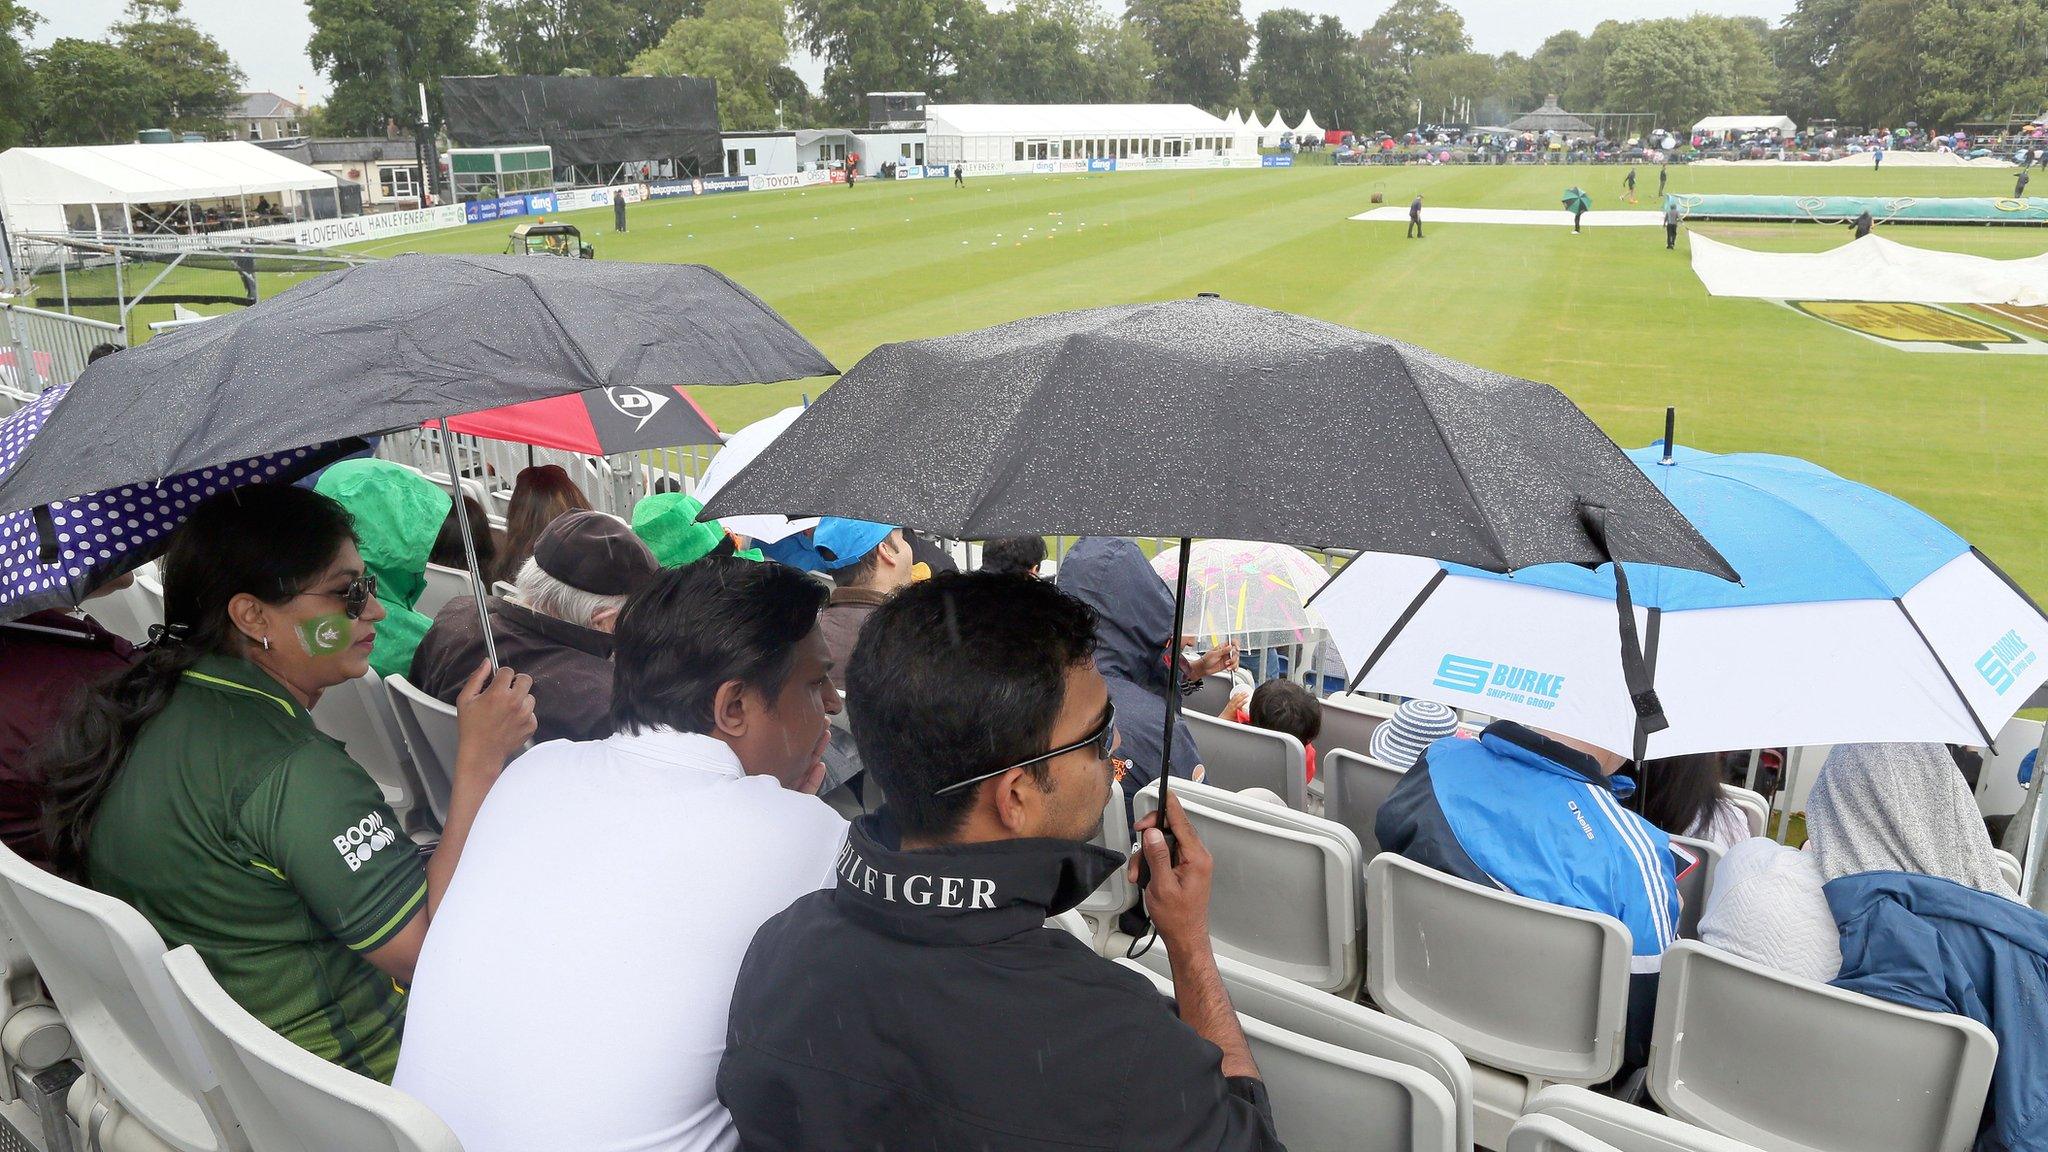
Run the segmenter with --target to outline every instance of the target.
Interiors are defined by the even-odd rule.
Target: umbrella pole
[[[1162,832],[1169,836],[1169,850],[1173,847],[1166,818],[1166,806],[1175,732],[1181,716],[1183,698],[1180,689],[1181,670],[1179,655],[1184,624],[1191,557],[1191,538],[1182,537],[1179,542],[1180,551],[1176,586],[1173,630],[1169,638],[1169,687],[1166,701],[1164,734],[1159,784],[1159,825]]]
[[[481,635],[488,660],[494,674],[499,665],[488,617],[487,589],[481,572],[471,528],[464,501],[464,495],[447,420],[444,416],[438,422],[438,433],[445,461],[448,465],[459,529],[471,580],[471,589],[481,625]]]

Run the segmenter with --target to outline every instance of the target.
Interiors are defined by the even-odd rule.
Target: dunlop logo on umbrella
[[[636,387],[606,387],[605,394],[612,407],[627,419],[635,421],[636,428],[643,427],[669,402],[667,398],[653,392]]]

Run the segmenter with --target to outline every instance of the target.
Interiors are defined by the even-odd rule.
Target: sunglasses
[[[374,574],[366,572],[350,581],[342,590],[334,592],[300,592],[300,596],[316,596],[336,598],[342,602],[344,615],[351,620],[359,619],[376,593],[378,584]]]
[[[1113,782],[1121,783],[1128,770],[1128,760],[1108,755],[1115,740],[1115,705],[1111,702],[1106,705],[1102,720],[1096,728],[1079,740],[1004,767],[948,785],[934,792],[934,796],[942,796],[980,783],[1019,768],[1025,768],[1076,751],[1093,747],[1095,758],[1108,760],[1112,768]]]

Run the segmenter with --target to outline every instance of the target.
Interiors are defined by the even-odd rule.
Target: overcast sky
[[[1549,34],[1567,27],[1588,31],[1603,20],[1685,15],[1700,9],[1728,15],[1758,15],[1775,21],[1793,7],[1789,0],[1451,0],[1464,15],[1476,49],[1486,52],[1531,51]],[[303,4],[272,0],[184,0],[185,14],[220,41],[247,75],[250,89],[274,91],[290,99],[303,84],[317,101],[327,93],[326,80],[313,70],[304,49],[312,30]],[[122,10],[126,0],[28,0],[28,6],[46,17],[33,41],[41,46],[58,37],[100,38]],[[1293,0],[1293,6],[1334,13],[1355,31],[1371,23],[1387,5],[1385,0]],[[815,88],[823,71],[814,61],[798,61],[798,69]],[[1246,0],[1247,16],[1286,3]]]

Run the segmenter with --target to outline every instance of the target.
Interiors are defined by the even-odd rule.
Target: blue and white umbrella
[[[131,484],[0,516],[0,621],[13,620],[43,609],[74,607],[95,587],[146,562],[162,552],[173,529],[187,517],[191,508],[216,492],[252,483],[291,483],[342,453],[319,445],[186,472],[151,484]],[[10,471],[70,386],[59,384],[0,422],[0,477]]]
[[[1984,745],[2048,678],[2048,617],[1994,565],[1948,528],[1902,501],[1794,458],[1759,454],[1716,455],[1680,447],[1669,460],[1654,446],[1628,455],[1744,577],[1740,585],[1673,568],[1631,564],[1627,568],[1640,636],[1671,727],[1646,735],[1647,756],[1848,742],[1934,741]],[[1640,738],[1615,636],[1613,570],[1549,564],[1502,575],[1405,556],[1369,553],[1350,563],[1314,601],[1360,690],[1421,697],[1548,729],[1626,754]]]

